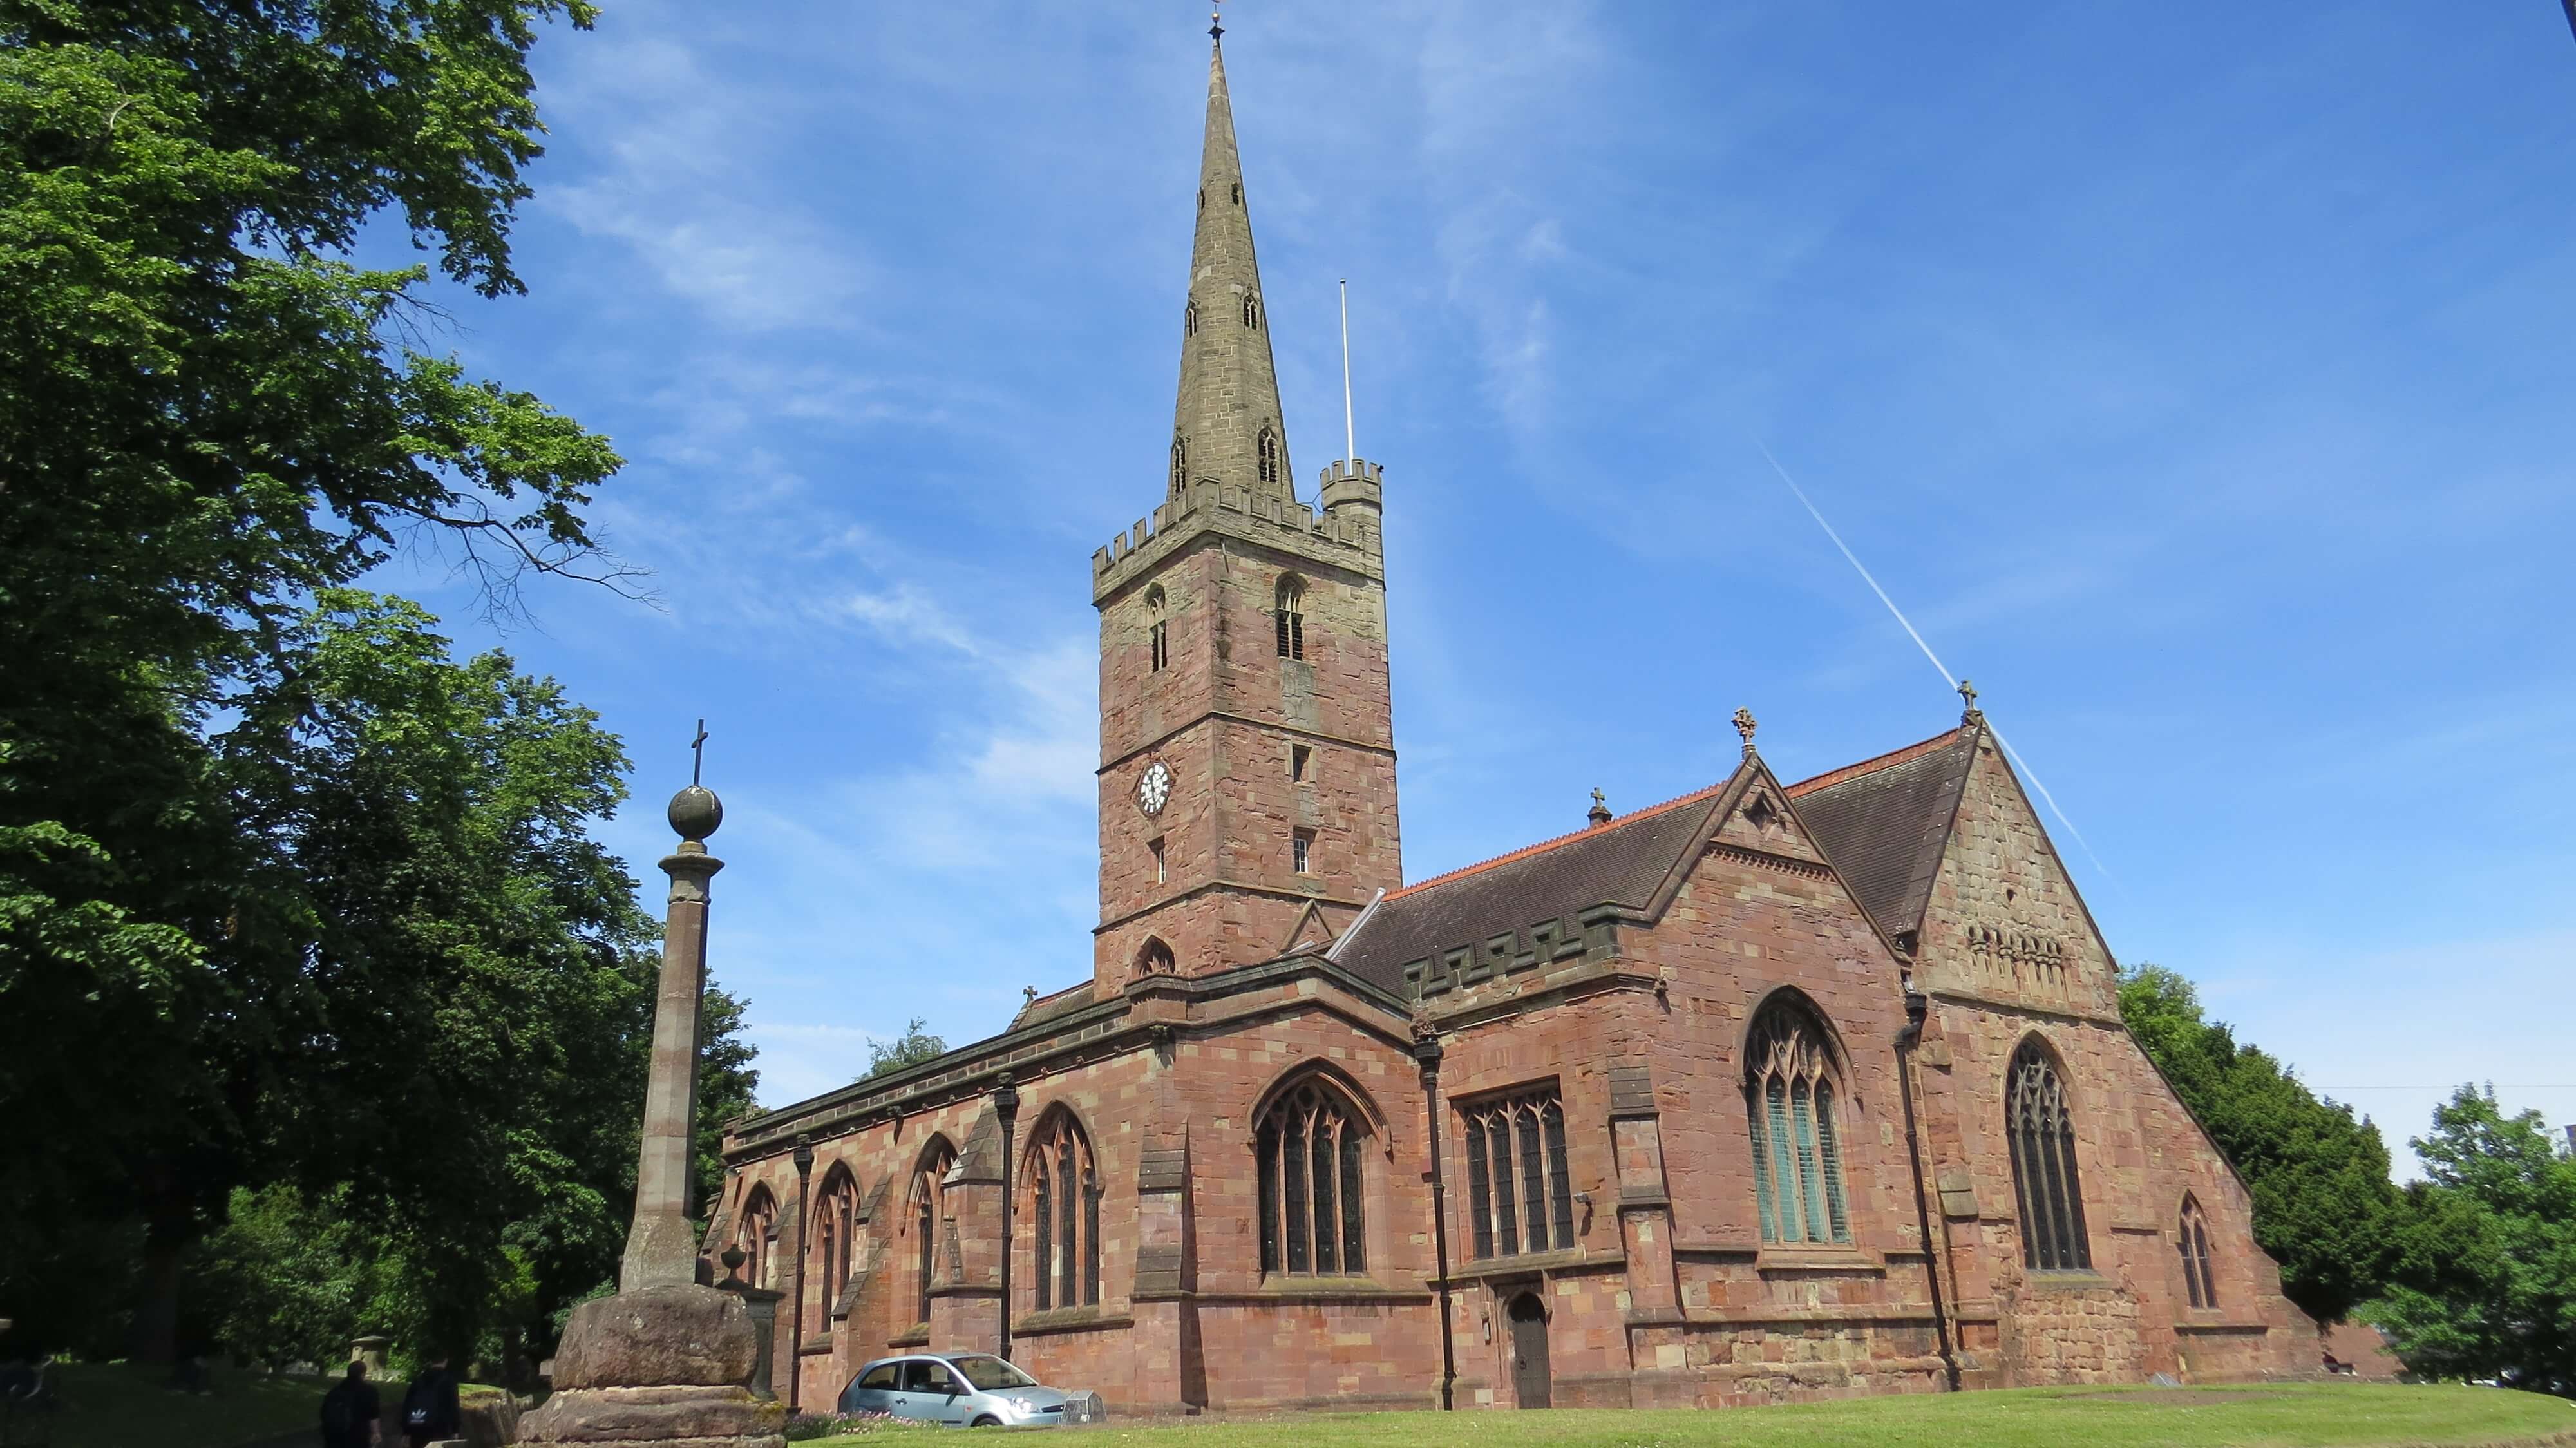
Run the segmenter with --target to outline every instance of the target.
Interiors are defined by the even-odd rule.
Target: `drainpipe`
[[[1955,1354],[1941,1280],[1942,1248],[1935,1246],[1914,1102],[1915,1085],[1911,1059],[1928,1014],[1928,998],[1909,984],[1905,991],[1906,1025],[1899,1030],[1895,1040],[1910,1166],[1912,1170],[1927,1276],[1935,1318],[1939,1355],[1943,1363],[1948,1392],[1961,1391],[1960,1369]]]
[[[788,1405],[791,1415],[799,1410],[802,1368],[801,1360],[809,1232],[811,1222],[809,1180],[815,1157],[810,1135],[800,1134],[792,1157],[799,1181],[796,1244],[798,1252],[794,1284],[794,1307],[791,1322],[791,1345]]]
[[[1021,1099],[1010,1076],[1006,1071],[990,1097],[1001,1127],[1002,1163],[1001,1263],[1000,1268],[1001,1307],[998,1356],[1008,1361],[1011,1349],[1011,1336],[1014,1188],[1014,1124]]]
[[[1450,1270],[1446,1238],[1445,1180],[1443,1175],[1438,1082],[1442,1048],[1436,1036],[1427,1036],[1415,1043],[1413,1053],[1421,1070],[1425,1099],[1425,1119],[1432,1192],[1433,1235],[1437,1270],[1442,1362],[1439,1403],[1443,1411],[1453,1410],[1455,1371]]]

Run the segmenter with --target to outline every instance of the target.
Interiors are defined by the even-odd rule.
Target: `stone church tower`
[[[1093,595],[1101,625],[1100,912],[1094,979],[1104,993],[1145,974],[1197,975],[1329,942],[1379,893],[1402,883],[1386,637],[1379,467],[1346,458],[1320,475],[1320,512],[1296,496],[1272,355],[1269,306],[1261,285],[1220,45],[1212,54],[1190,276],[1179,319],[1183,348],[1164,503],[1094,558]]]

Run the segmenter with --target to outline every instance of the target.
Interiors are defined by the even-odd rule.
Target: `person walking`
[[[379,1392],[365,1377],[366,1364],[352,1360],[343,1379],[325,1393],[321,1407],[322,1448],[378,1448],[381,1408]]]
[[[408,1384],[403,1401],[403,1427],[410,1448],[424,1448],[428,1444],[462,1437],[458,1379],[449,1368],[446,1355],[438,1355]]]

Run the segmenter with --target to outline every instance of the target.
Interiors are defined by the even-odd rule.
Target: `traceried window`
[[[1158,938],[1149,938],[1138,951],[1137,968],[1142,975],[1170,975],[1176,970],[1176,958],[1171,948]],[[1158,870],[1161,859],[1158,855]]]
[[[1257,435],[1257,470],[1259,482],[1275,483],[1280,480],[1282,469],[1279,439],[1274,429],[1264,426]]]
[[[2195,1198],[2185,1196],[2178,1225],[2177,1244],[2190,1305],[2196,1309],[2216,1308],[2218,1304],[2212,1271],[2208,1229],[2205,1217]]]
[[[1167,630],[1167,596],[1159,584],[1148,588],[1146,600],[1149,623],[1150,670],[1158,672],[1166,668],[1169,661]]]
[[[937,1268],[937,1243],[945,1221],[943,1179],[955,1164],[955,1152],[944,1139],[935,1138],[922,1157],[914,1175],[911,1192],[917,1320],[926,1324],[931,1314],[931,1292]]]
[[[1292,574],[1280,578],[1276,592],[1276,644],[1278,657],[1303,660],[1302,608],[1304,591],[1302,581]]]
[[[734,1243],[746,1254],[741,1270],[742,1280],[756,1289],[770,1286],[767,1277],[776,1230],[776,1203],[766,1185],[754,1184],[742,1210]]]
[[[1260,325],[1260,304],[1257,297],[1247,294],[1242,301],[1241,314],[1243,325],[1248,328],[1258,329]]]
[[[1100,1297],[1099,1201],[1101,1191],[1088,1140],[1070,1112],[1058,1108],[1043,1119],[1028,1148],[1024,1170],[1028,1192],[1026,1221],[1031,1241],[1035,1310],[1098,1304]]]
[[[1171,446],[1170,491],[1172,498],[1178,498],[1186,491],[1188,458],[1188,448],[1186,438],[1176,435]]]
[[[2015,1179],[2025,1267],[2044,1271],[2085,1270],[2091,1267],[2069,1103],[2061,1077],[2047,1049],[2034,1037],[2017,1051],[2008,1080],[2007,1127]]]
[[[1466,1130],[1471,1240],[1476,1259],[1569,1249],[1574,1247],[1573,1208],[1560,1089],[1552,1086],[1470,1105],[1460,1109]]]
[[[1836,1115],[1837,1096],[1835,1061],[1822,1021],[1802,996],[1783,991],[1763,1007],[1748,1035],[1745,1088],[1761,1234],[1766,1243],[1849,1243],[1851,1235]]]
[[[1256,1172],[1261,1270],[1266,1274],[1316,1275],[1357,1274],[1366,1270],[1363,1196],[1368,1128],[1360,1111],[1332,1082],[1312,1075],[1279,1095],[1260,1117],[1256,1133]]]
[[[815,1261],[821,1285],[819,1308],[826,1320],[842,1294],[851,1271],[858,1210],[857,1186],[846,1165],[836,1164],[826,1176],[815,1210]]]

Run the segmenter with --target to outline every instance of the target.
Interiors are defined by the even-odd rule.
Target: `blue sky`
[[[1350,278],[1359,451],[1385,464],[1395,705],[1408,875],[1418,879],[1578,825],[1593,786],[1632,809],[1722,776],[1740,703],[1785,778],[1838,766],[1946,728],[1958,703],[1762,460],[1771,448],[1990,710],[2099,857],[2059,836],[2117,954],[2191,974],[2217,1014],[2404,1139],[2460,1080],[2576,1122],[2575,680],[2567,538],[2576,531],[2576,48],[2555,5],[2039,3],[1977,11],[1877,3],[1243,0],[1228,19],[1229,68],[1300,486],[1341,450],[1334,282]],[[639,759],[639,804],[606,833],[648,875],[694,719],[709,718],[708,778],[727,802],[711,961],[748,998],[773,1105],[840,1084],[913,1015],[955,1043],[998,1030],[1021,996],[1083,977],[1095,913],[1093,551],[1161,497],[1204,91],[1205,15],[1192,3],[708,6],[615,0],[594,34],[551,33],[536,54],[551,143],[516,238],[528,299],[454,299],[448,347],[611,435],[630,462],[595,511],[618,554],[653,572],[658,609],[564,583],[533,593],[534,624],[496,634],[434,561],[386,576],[601,710]]]

